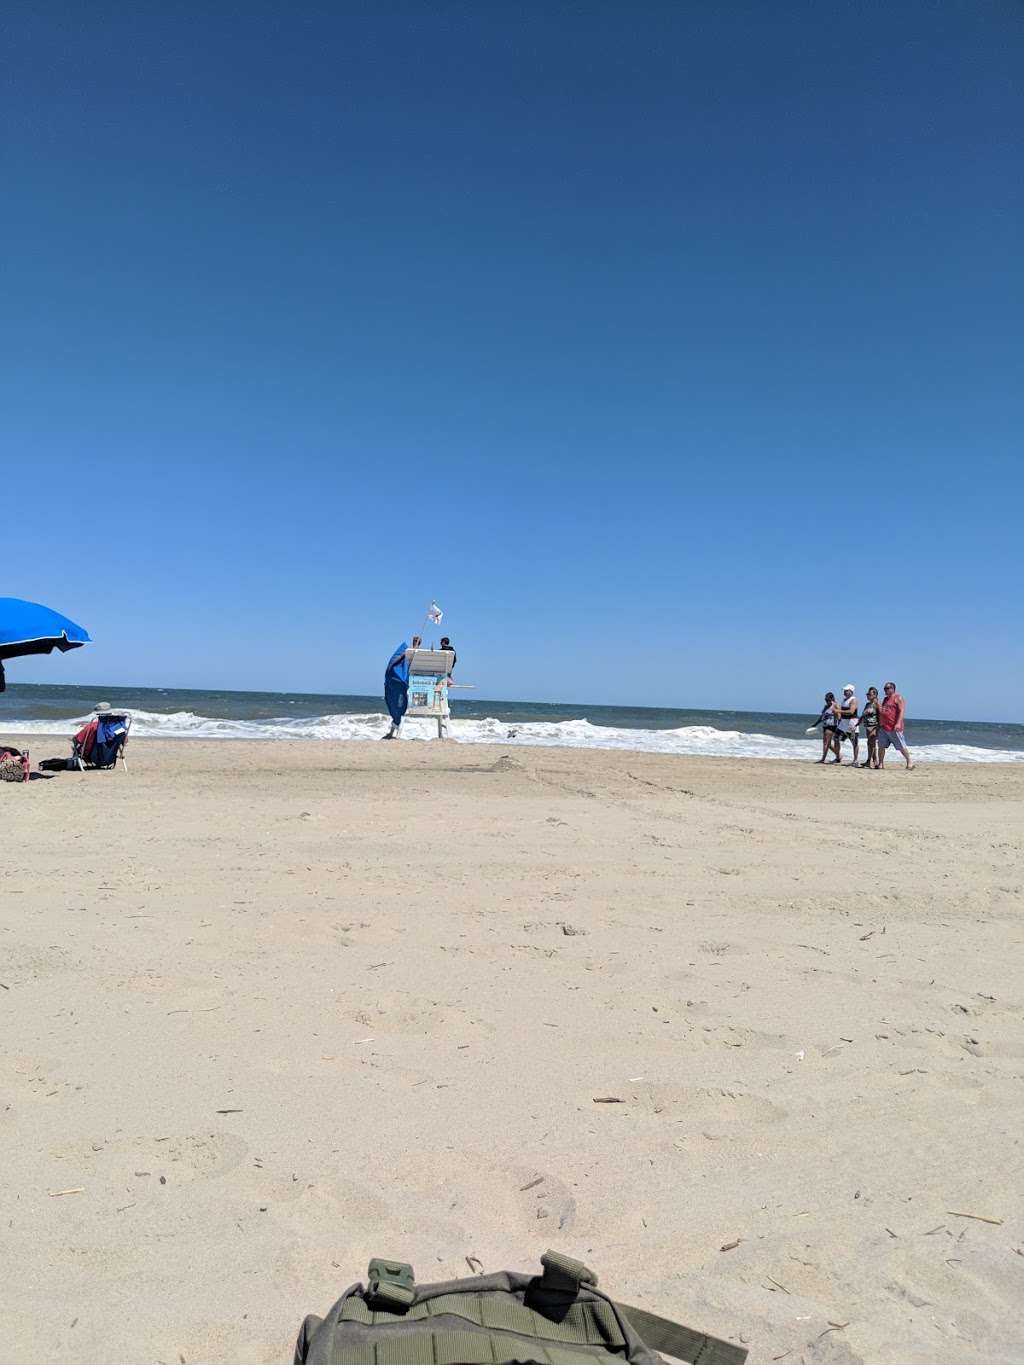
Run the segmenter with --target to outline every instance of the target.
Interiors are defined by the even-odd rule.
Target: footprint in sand
[[[368,1030],[375,1038],[393,1035],[438,1037],[445,1024],[466,1033],[466,1037],[481,1030],[491,1033],[495,1027],[458,1004],[447,1004],[442,1001],[415,1001],[402,1009],[364,1009],[354,1013],[351,1017],[360,1028]]]
[[[164,1138],[148,1137],[109,1140],[101,1138],[89,1141],[79,1153],[81,1160],[100,1176],[109,1177],[120,1183],[129,1177],[134,1181],[163,1178],[167,1184],[177,1186],[220,1178],[236,1170],[248,1155],[249,1147],[245,1140],[229,1132],[213,1130],[197,1134]]]
[[[936,1070],[932,1072],[934,1082],[942,1084],[953,1090],[968,1092],[966,1097],[971,1098],[980,1103],[984,1097],[985,1083],[982,1079],[958,1072],[945,1072]]]
[[[310,1274],[310,1247],[331,1247],[332,1258],[342,1266],[357,1271],[376,1250],[381,1236],[389,1249],[396,1245],[401,1251],[407,1243],[407,1216],[401,1200],[391,1201],[368,1187],[366,1180],[353,1180],[350,1172],[298,1171],[263,1178],[256,1172],[248,1184],[252,1209],[267,1208],[259,1224],[268,1219],[273,1229],[273,1272],[278,1281],[304,1282]],[[342,1268],[338,1292],[356,1276]]]
[[[169,1180],[173,1179],[176,1184],[220,1178],[235,1170],[249,1154],[249,1144],[237,1135],[223,1131],[210,1131],[198,1134],[172,1138],[154,1146],[154,1161],[159,1161],[166,1171]]]
[[[552,1171],[526,1164],[497,1165],[482,1155],[462,1152],[460,1156],[460,1171],[443,1184],[434,1194],[435,1202],[446,1208],[450,1202],[455,1215],[461,1210],[489,1209],[498,1226],[517,1231],[524,1243],[558,1233],[565,1233],[574,1227],[577,1216],[576,1200],[570,1184]],[[459,1233],[471,1241],[473,1229],[468,1226]]]
[[[752,1123],[759,1124],[779,1122],[787,1117],[787,1110],[764,1097],[740,1090],[712,1087],[650,1085],[649,1094],[655,1108],[678,1117],[685,1114],[697,1126],[708,1122],[716,1127],[727,1126],[746,1127]]]
[[[775,1050],[783,1050],[793,1054],[797,1049],[797,1043],[783,1034],[770,1033],[762,1030],[726,1024],[716,1027],[712,1036],[718,1041],[728,1042],[734,1045],[738,1042],[748,1046],[755,1046]]]
[[[515,1181],[524,1176],[516,1191],[520,1217],[524,1219],[527,1235],[532,1235],[539,1224],[548,1230],[565,1231],[573,1227],[576,1217],[576,1201],[565,1182],[551,1174],[529,1173],[528,1168],[514,1168],[508,1173]]]

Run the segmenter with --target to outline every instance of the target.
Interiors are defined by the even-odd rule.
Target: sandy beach
[[[5,1361],[288,1365],[301,1317],[324,1310],[375,1254],[411,1259],[422,1282],[468,1274],[467,1256],[487,1269],[530,1268],[549,1245],[587,1261],[613,1295],[751,1346],[751,1361],[1010,1365],[1024,1359],[1024,873],[1024,770],[1014,766],[934,765],[872,773],[791,763],[443,744],[131,741],[128,772],[71,774],[0,788],[0,1016],[2,1020],[0,1357]],[[67,747],[32,736],[33,760]]]

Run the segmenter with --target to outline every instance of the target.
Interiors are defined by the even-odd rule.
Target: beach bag
[[[30,762],[28,752],[24,753],[12,747],[0,746],[0,781],[15,782],[21,783],[29,781],[30,769]]]
[[[597,1277],[580,1262],[549,1250],[541,1259],[543,1273],[539,1276],[508,1272],[421,1286],[415,1284],[411,1265],[378,1259],[370,1261],[367,1287],[357,1283],[344,1293],[323,1319],[307,1316],[299,1333],[293,1365],[511,1365],[664,1365],[659,1352],[694,1365],[744,1365],[748,1349],[613,1301],[597,1289]]]

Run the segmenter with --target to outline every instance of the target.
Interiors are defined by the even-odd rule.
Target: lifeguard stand
[[[448,696],[448,679],[454,664],[454,651],[440,650],[418,648],[410,651],[407,717],[424,717],[436,719],[438,738],[447,738],[450,714]]]

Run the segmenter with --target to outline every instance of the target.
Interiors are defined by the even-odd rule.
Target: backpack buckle
[[[372,1258],[368,1268],[368,1286],[365,1297],[370,1306],[401,1311],[409,1307],[415,1299],[415,1284],[413,1267],[409,1264],[377,1258]]]

